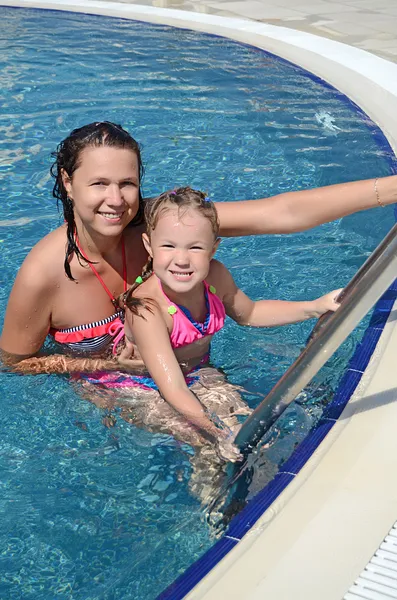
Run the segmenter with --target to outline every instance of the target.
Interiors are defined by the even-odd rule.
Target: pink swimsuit
[[[225,319],[225,309],[223,303],[216,295],[216,291],[214,287],[209,285],[204,280],[206,302],[207,308],[205,321],[202,323],[197,323],[192,317],[189,312],[185,307],[172,303],[166,295],[162,288],[161,281],[158,279],[161,290],[164,296],[169,303],[168,312],[172,315],[173,321],[173,328],[170,337],[171,344],[174,349],[188,345],[206,336],[215,334],[223,327]]]
[[[225,311],[224,306],[220,299],[216,296],[215,289],[204,281],[207,313],[204,323],[198,323],[193,320],[189,312],[185,307],[172,303],[165,294],[162,288],[160,280],[158,280],[162,291],[169,305],[167,310],[173,319],[173,328],[169,338],[173,348],[179,348],[190,344],[209,335],[213,335],[223,327],[225,319]],[[93,384],[98,384],[112,388],[119,388],[138,387],[145,390],[158,390],[157,386],[150,376],[126,374],[119,372],[100,372],[93,375],[80,374],[82,378]],[[190,388],[199,378],[195,373],[202,365],[198,365],[185,375],[185,381]],[[208,361],[208,354],[202,358],[201,364]]]

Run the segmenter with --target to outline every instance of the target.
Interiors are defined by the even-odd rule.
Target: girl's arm
[[[314,227],[326,222],[363,210],[397,202],[397,175],[387,177],[339,184],[307,190],[284,193],[273,197],[255,200],[219,203],[216,204],[221,226],[220,236],[237,236],[273,233],[290,233],[300,231]]]
[[[237,287],[229,271],[220,262],[214,267],[217,271],[218,287],[222,290],[224,306],[227,314],[240,325],[258,327],[273,327],[302,321],[312,318],[318,318],[327,311],[335,311],[339,306],[336,299],[342,290],[335,290],[313,301],[297,301],[265,300],[253,301],[241,290]]]
[[[126,309],[125,325],[127,338],[131,332],[140,354],[145,365],[163,397],[174,409],[185,417],[190,422],[215,439],[224,438],[222,430],[218,429],[206,415],[203,406],[188,388],[183,374],[170,343],[169,334],[166,324],[157,305],[151,303],[149,308],[141,307],[138,315],[133,315],[130,310]]]

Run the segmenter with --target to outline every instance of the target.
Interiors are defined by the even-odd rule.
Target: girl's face
[[[208,276],[210,262],[219,244],[219,240],[215,239],[211,224],[199,211],[192,209],[178,211],[178,208],[170,207],[161,214],[155,228],[151,233],[150,238],[144,233],[143,239],[146,249],[153,259],[153,270],[163,284],[173,291],[179,293],[186,293],[191,291]]]
[[[66,172],[62,173],[64,186],[73,204],[75,219],[77,226],[81,225],[88,230],[107,236],[115,236],[120,234],[137,213],[139,204],[139,166],[136,154],[129,149],[123,149],[105,146],[99,147],[87,147],[81,153],[79,159],[80,164],[70,179]]]

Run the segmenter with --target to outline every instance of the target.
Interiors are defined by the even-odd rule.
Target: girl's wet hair
[[[177,208],[180,217],[189,209],[193,209],[198,211],[210,222],[215,238],[217,238],[219,233],[219,222],[217,212],[214,203],[209,199],[205,193],[188,187],[183,187],[165,192],[157,197],[153,198],[146,202],[144,212],[148,237],[155,228],[161,215],[170,209]]]
[[[55,160],[50,171],[55,180],[53,191],[53,196],[62,203],[64,218],[67,225],[67,247],[65,256],[64,267],[67,277],[74,281],[70,267],[70,257],[75,252],[80,264],[89,262],[81,253],[75,240],[75,224],[73,206],[72,202],[68,195],[62,180],[62,171],[66,172],[69,178],[72,178],[73,174],[81,164],[81,154],[84,149],[104,146],[130,150],[136,154],[138,162],[140,181],[142,181],[144,171],[142,163],[139,145],[131,135],[119,125],[105,121],[92,123],[73,130],[68,137],[61,142],[52,156]],[[137,213],[129,225],[140,225],[143,221],[143,199],[140,187],[139,189],[139,204]]]
[[[177,207],[179,217],[183,218],[183,214],[190,209],[197,210],[210,222],[214,236],[214,240],[218,237],[220,225],[216,209],[214,203],[207,197],[205,193],[188,187],[183,187],[168,191],[156,197],[146,201],[144,209],[144,214],[147,234],[150,238],[152,232],[156,227],[161,215]],[[151,299],[145,299],[145,303],[142,299],[133,296],[134,290],[151,276],[153,272],[153,262],[151,256],[143,268],[142,273],[128,291],[121,295],[119,299],[119,303],[122,308],[128,307],[134,314],[138,314],[140,307],[144,306],[150,310]]]

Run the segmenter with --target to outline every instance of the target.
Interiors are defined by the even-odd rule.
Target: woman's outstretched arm
[[[220,234],[225,237],[273,233],[291,233],[307,229],[365,209],[384,206],[397,202],[397,175],[386,177],[338,184],[312,189],[285,193],[272,197],[255,200],[219,203],[216,204],[221,226]]]

